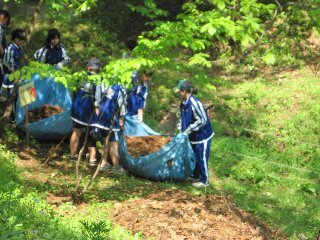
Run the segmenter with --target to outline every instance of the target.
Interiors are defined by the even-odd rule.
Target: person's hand
[[[124,130],[124,124],[119,124],[120,130],[121,131],[123,132]]]
[[[183,132],[189,135],[192,131],[191,132],[190,128],[188,128]]]
[[[139,123],[142,123],[143,121],[143,112],[140,108],[138,111],[138,119]]]
[[[96,115],[99,115],[99,108],[95,108],[95,111]]]
[[[180,121],[177,125],[177,128],[180,133],[181,131],[181,123]]]
[[[56,64],[56,68],[58,69],[62,69],[63,67],[63,63],[62,62],[58,62],[60,63]]]

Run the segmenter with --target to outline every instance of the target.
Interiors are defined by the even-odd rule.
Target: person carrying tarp
[[[210,151],[211,140],[214,134],[212,127],[205,108],[203,104],[192,94],[193,87],[189,81],[185,80],[180,80],[177,85],[174,89],[175,92],[179,92],[182,98],[180,106],[181,119],[178,125],[179,130],[188,134],[195,155],[196,161],[196,165],[195,169],[191,178],[193,181],[193,186],[197,188],[205,187],[209,186],[208,163],[209,159]]]
[[[95,97],[95,101],[96,113],[92,126],[93,126],[99,129],[104,141],[104,147],[108,144],[106,141],[113,123],[114,123],[111,134],[109,140],[109,150],[102,148],[102,159],[100,169],[100,171],[104,171],[112,167],[108,163],[108,155],[104,153],[109,152],[110,157],[112,164],[116,169],[120,169],[118,148],[119,140],[119,134],[120,130],[123,130],[123,120],[122,118],[125,114],[125,108],[126,92],[124,88],[120,85],[116,85],[106,86],[102,84],[102,85],[97,86]]]
[[[132,84],[133,86],[128,96],[127,103],[127,115],[132,116],[137,116],[139,122],[143,122],[143,112],[146,106],[146,102],[148,94],[148,87],[147,82],[151,80],[152,78],[153,72],[149,70],[144,69],[138,71],[138,74],[133,74],[132,77]]]
[[[69,57],[65,47],[64,46],[61,42],[61,35],[59,31],[57,29],[53,28],[48,31],[48,36],[47,34],[46,40],[42,48],[36,51],[34,55],[35,59],[38,61],[46,63],[54,66],[59,69],[67,65],[71,62],[70,57]]]
[[[77,90],[74,94],[71,111],[71,118],[73,121],[73,131],[70,139],[70,143],[71,161],[76,161],[78,157],[77,155],[79,142],[81,136],[86,126],[90,126],[92,122],[94,114],[95,109],[94,102],[96,87],[93,83],[88,82],[85,80],[81,82]],[[96,166],[98,162],[96,159],[96,141],[91,132],[92,128],[90,128],[88,136],[89,162],[89,166]],[[94,57],[89,60],[87,67],[88,71],[88,75],[95,75],[99,73],[101,69],[101,63],[99,59]]]

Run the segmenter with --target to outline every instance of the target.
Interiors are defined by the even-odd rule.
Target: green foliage
[[[158,7],[154,0],[145,0],[143,1],[144,5],[139,5],[139,6],[131,4],[128,4],[128,5],[132,11],[134,11],[138,12],[143,16],[145,16],[149,18],[150,19],[154,19],[160,16],[164,16],[164,17],[168,15],[168,12],[164,10],[158,8]]]
[[[96,240],[106,240],[110,239],[111,223],[109,223],[109,224],[104,221],[95,222],[91,222],[87,220],[83,220],[85,221],[81,221],[82,226],[84,231],[84,235],[87,239]]]

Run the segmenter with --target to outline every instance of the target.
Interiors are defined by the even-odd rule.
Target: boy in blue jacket
[[[214,134],[212,127],[205,108],[203,104],[192,94],[192,86],[190,82],[186,80],[180,80],[176,88],[175,87],[175,92],[179,92],[182,98],[181,104],[180,105],[181,121],[178,126],[180,131],[188,134],[193,149],[195,154],[196,160],[196,166],[192,178],[194,181],[193,186],[197,188],[205,187],[209,186],[208,162],[209,160],[211,140]]]
[[[24,31],[25,30],[19,29],[14,29],[11,34],[11,38],[12,42],[11,43],[6,50],[5,53],[3,61],[5,72],[4,80],[3,81],[2,86],[3,88],[12,89],[14,88],[14,81],[10,81],[8,77],[10,75],[9,74],[22,67],[23,63],[22,64],[23,54],[22,45],[23,45],[26,39],[26,35]]]
[[[79,86],[77,90],[74,95],[72,104],[71,115],[71,119],[74,121],[73,132],[70,139],[70,143],[71,161],[78,160],[76,155],[78,150],[79,141],[85,127],[87,126],[91,126],[92,124],[95,111],[94,102],[96,88],[94,84],[86,81],[83,81]],[[89,161],[89,165],[93,166],[97,165],[96,154],[96,141],[90,132],[88,136]],[[93,75],[99,73],[101,69],[101,63],[99,59],[94,57],[89,60],[87,67],[88,71],[88,75]]]
[[[119,133],[123,128],[123,122],[122,117],[124,116],[125,112],[126,91],[122,86],[118,85],[113,85],[109,86],[99,85],[96,90],[95,101],[96,113],[93,126],[99,129],[103,138],[103,139],[106,144],[107,137],[110,131],[113,120],[114,122],[112,132],[110,136],[109,143],[109,153],[112,164],[116,169],[121,169],[120,164],[118,150],[119,137]],[[111,167],[108,163],[108,155],[104,154],[107,149],[102,149],[102,159],[100,169],[100,171],[104,171]]]

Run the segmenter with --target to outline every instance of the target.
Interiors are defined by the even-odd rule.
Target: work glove
[[[181,131],[181,123],[180,121],[177,125],[177,128],[180,133]]]
[[[55,65],[58,70],[59,68],[59,70],[63,68],[63,64],[64,63],[60,62],[59,63]]]
[[[188,135],[192,132],[190,128],[188,128],[183,132],[187,134],[188,134]]]

